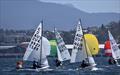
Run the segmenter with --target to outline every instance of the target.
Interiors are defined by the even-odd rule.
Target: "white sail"
[[[30,42],[24,55],[23,60],[30,61],[37,61],[41,63],[41,66],[49,66],[48,63],[46,56],[50,54],[50,45],[48,40],[44,37],[42,37],[42,23],[40,23],[33,36]],[[42,39],[42,50],[41,47],[41,37]],[[40,57],[41,55],[41,59]]]
[[[62,37],[61,37],[59,33],[55,28],[55,34],[57,42],[57,45],[60,53],[63,61],[68,60],[70,60],[70,55],[67,48],[66,47]]]
[[[116,42],[111,33],[109,32],[111,31],[108,31],[110,43],[112,52],[112,55],[114,59],[120,59],[120,51],[119,47],[118,47]]]
[[[76,32],[73,45],[72,54],[71,59],[71,63],[77,62],[81,62],[82,61],[86,58],[87,58],[87,57],[84,50],[83,49],[84,45],[83,47],[83,34],[80,22],[79,20],[76,30]]]
[[[92,55],[88,46],[87,43],[85,43],[85,40],[83,42],[83,47],[84,45],[83,50],[87,52],[86,53],[87,59],[86,59],[90,65],[91,66],[96,66],[96,64],[93,57],[92,56]],[[86,44],[86,48],[85,45],[85,44]]]
[[[80,20],[78,23],[76,32],[74,41],[73,46],[72,54],[71,59],[71,63],[80,62],[82,62],[84,60],[88,61],[88,62],[91,66],[95,66],[96,65],[93,57],[92,56],[92,55],[85,40],[82,29],[80,22]]]
[[[58,46],[57,49],[57,54],[58,60],[63,61],[63,60],[60,53]]]

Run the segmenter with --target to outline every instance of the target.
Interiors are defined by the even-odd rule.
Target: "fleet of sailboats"
[[[97,70],[99,69],[95,66],[98,64],[96,64],[91,52],[90,48],[88,46],[88,42],[87,44],[86,39],[83,32],[81,20],[79,20],[77,25],[76,30],[73,46],[72,52],[70,57],[70,54],[68,50],[65,45],[65,42],[64,42],[62,37],[61,37],[59,32],[58,32],[56,28],[54,30],[55,35],[57,44],[57,54],[58,60],[63,61],[71,60],[70,61],[70,63],[75,63],[79,62],[82,63],[84,61],[89,64],[88,67],[89,68],[92,70]],[[50,67],[49,64],[47,57],[47,56],[51,54],[50,53],[51,47],[49,41],[48,42],[47,38],[43,37],[43,22],[41,21],[36,30],[30,41],[23,58],[24,61],[30,61],[34,62],[34,61],[38,62],[40,67],[38,68],[37,69],[37,70],[46,69]],[[118,63],[117,60],[120,59],[120,49],[119,49],[115,40],[109,30],[108,32],[109,36],[109,40],[110,44],[112,56],[115,60],[118,66],[120,65]],[[29,69],[31,69],[30,67]]]

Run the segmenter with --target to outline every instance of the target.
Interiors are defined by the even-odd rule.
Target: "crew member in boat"
[[[116,63],[115,59],[111,57],[110,59],[109,57],[108,64],[111,65],[116,64]]]
[[[39,62],[33,61],[33,69],[40,68],[39,64],[37,63]]]
[[[16,64],[16,69],[20,69],[23,68],[23,61],[17,61]]]
[[[60,60],[56,59],[56,67],[58,67],[62,65],[62,64]]]
[[[88,66],[90,65],[84,61],[86,60],[83,60],[80,67],[84,68]]]

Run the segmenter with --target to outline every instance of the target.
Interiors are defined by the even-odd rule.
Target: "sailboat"
[[[35,61],[39,63],[40,68],[34,69],[37,70],[42,70],[48,68],[49,66],[47,58],[47,55],[51,54],[50,53],[50,44],[48,40],[46,40],[48,39],[42,36],[43,27],[43,23],[41,20],[41,22],[37,28],[33,36],[32,37],[32,38],[28,46],[23,58],[24,61],[33,61],[31,62]],[[26,69],[24,70],[34,70],[30,68]]]
[[[56,37],[57,47],[57,52],[58,60],[63,61],[71,60],[70,59],[70,55],[68,49],[66,47],[62,37],[61,37],[59,32],[58,32],[56,28],[55,27],[54,32]]]
[[[120,59],[120,51],[119,47],[118,47],[116,42],[114,38],[108,29],[108,32],[110,44],[112,55],[113,58],[115,59],[117,67],[118,66],[120,66],[117,60]]]
[[[82,62],[84,59],[86,61],[91,65],[89,66],[93,68],[90,70],[97,70],[96,66],[95,68],[96,64],[93,57],[92,56],[92,55],[90,51],[86,42],[86,40],[83,33],[82,29],[81,20],[79,20],[76,30],[76,32],[74,40],[72,52],[71,61],[70,60],[71,63]]]

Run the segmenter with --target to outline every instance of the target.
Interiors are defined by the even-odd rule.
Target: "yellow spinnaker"
[[[85,34],[84,36],[89,49],[92,55],[97,55],[99,51],[99,44],[97,38],[96,39],[95,35],[91,34]]]

